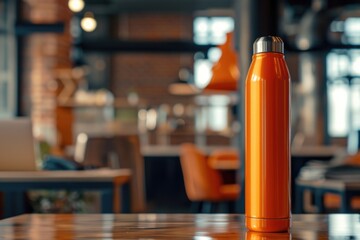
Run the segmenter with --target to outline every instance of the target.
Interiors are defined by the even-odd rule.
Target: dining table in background
[[[332,146],[309,146],[305,147],[299,147],[291,149],[291,155],[293,168],[296,168],[294,172],[296,176],[301,167],[305,165],[307,161],[316,160],[321,160],[328,161],[338,153],[343,151],[343,148],[336,147]],[[210,166],[215,169],[222,170],[238,170],[241,166],[241,161],[234,161],[234,159],[224,160],[226,159],[222,159],[217,161],[213,161]]]
[[[335,156],[340,152],[344,151],[344,149],[340,147],[334,146],[303,146],[301,147],[293,147],[291,150],[292,167],[292,171],[293,177],[297,176],[299,172],[301,167],[303,166],[309,161],[313,160],[328,161]],[[180,146],[174,145],[146,145],[141,147],[141,152],[146,159],[153,159],[162,158],[174,160],[178,160],[180,153]],[[234,161],[234,159],[222,159],[218,161],[214,161],[209,165],[215,169],[225,171],[234,171],[238,170],[241,166],[241,161]],[[226,146],[199,146],[199,149],[205,153],[205,155],[210,156],[214,151],[218,151],[220,150],[226,152],[227,150],[232,151],[237,148]]]
[[[9,217],[21,214],[25,212],[24,197],[25,192],[36,189],[51,190],[80,190],[99,191],[101,194],[101,213],[114,213],[122,211],[130,212],[130,199],[129,186],[132,175],[130,169],[95,169],[93,170],[71,171],[6,171],[0,172],[0,192],[4,193],[3,213],[3,217]]]
[[[44,239],[48,240],[57,239],[225,239],[229,240],[234,239],[274,239],[278,240],[293,239],[356,239],[360,238],[360,214],[332,214],[326,215],[308,214],[300,215],[296,214],[292,215],[292,225],[289,232],[281,233],[260,233],[247,231],[244,225],[244,215],[212,214],[200,214],[198,215],[186,214],[77,214],[32,214],[28,215],[22,215],[6,219],[0,221],[0,239]]]
[[[156,203],[148,206],[153,206],[162,201],[164,196],[170,196],[171,201],[166,202],[170,208],[175,204],[179,205],[187,200],[180,163],[180,145],[141,145],[141,152],[145,160],[145,177],[147,201]],[[292,201],[294,207],[296,202],[295,195],[295,180],[301,168],[309,161],[313,160],[328,161],[334,157],[339,151],[343,151],[342,148],[331,146],[302,146],[300,147],[293,147],[291,151],[291,166],[292,178],[291,182],[292,190]],[[243,164],[238,161],[222,159],[214,163],[209,166],[218,170],[226,183],[233,183],[236,179],[236,175]],[[206,156],[210,156],[214,151],[233,151],[237,149],[232,146],[213,145],[209,146],[198,146],[200,150],[204,152]]]
[[[304,213],[304,192],[309,191],[314,197],[314,203],[316,208],[316,212],[320,214],[325,212],[324,197],[326,193],[333,193],[337,194],[340,198],[340,207],[339,211],[342,213],[350,213],[354,211],[351,207],[351,198],[355,196],[360,196],[360,179],[358,178],[349,179],[345,180],[341,179],[326,179],[304,180],[299,177],[296,181],[296,197],[297,201],[296,204],[295,209],[297,213]]]
[[[159,157],[174,158],[178,158],[180,155],[180,145],[144,145],[142,146],[141,147],[141,152],[144,157]],[[234,148],[229,146],[213,145],[209,146],[198,146],[201,151],[206,155],[208,156],[209,155],[213,152],[217,150],[225,150],[223,151],[230,150],[234,150]]]

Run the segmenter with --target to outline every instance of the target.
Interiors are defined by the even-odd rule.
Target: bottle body
[[[246,79],[245,100],[245,140],[246,156],[245,179],[246,177],[245,194],[246,225],[249,230],[263,232],[278,232],[287,231],[290,226],[290,77],[283,53],[269,52],[254,54],[252,62]]]

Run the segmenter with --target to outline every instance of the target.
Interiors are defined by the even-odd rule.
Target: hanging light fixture
[[[213,75],[208,85],[203,90],[219,90],[234,91],[237,89],[238,81],[240,74],[238,66],[237,57],[236,53],[233,47],[232,42],[233,32],[228,32],[225,43],[219,46],[222,53],[220,58],[218,62],[213,65],[212,70]]]
[[[69,0],[68,2],[68,6],[70,10],[74,12],[78,12],[82,11],[85,5],[85,4],[83,0]]]
[[[97,25],[96,19],[94,18],[94,14],[91,12],[86,12],[84,16],[81,20],[80,24],[82,29],[87,32],[91,32],[95,30]]]

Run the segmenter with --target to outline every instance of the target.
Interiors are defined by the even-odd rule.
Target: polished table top
[[[304,215],[293,215],[291,233],[286,233],[264,234],[247,232],[244,226],[244,215],[210,214],[195,215],[189,214],[120,214],[116,215],[110,214],[85,214],[71,215],[58,214],[60,215],[51,214],[43,215],[37,214],[17,216],[0,221],[0,239],[113,239],[197,239],[201,240],[212,239],[316,239],[356,239],[360,238],[360,214],[341,214],[319,215],[310,214]]]
[[[26,181],[39,182],[59,182],[57,181],[66,182],[75,182],[73,181],[82,182],[114,182],[112,181],[120,182],[124,182],[128,181],[131,175],[131,170],[127,169],[93,169],[95,170],[71,171],[65,171],[61,170],[57,171],[47,171],[43,170],[33,171],[0,171],[0,182],[22,182]]]

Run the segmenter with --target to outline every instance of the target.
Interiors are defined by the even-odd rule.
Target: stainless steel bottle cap
[[[253,54],[255,54],[265,52],[273,52],[284,53],[284,44],[281,38],[276,36],[265,36],[257,39],[255,41],[253,45]]]

